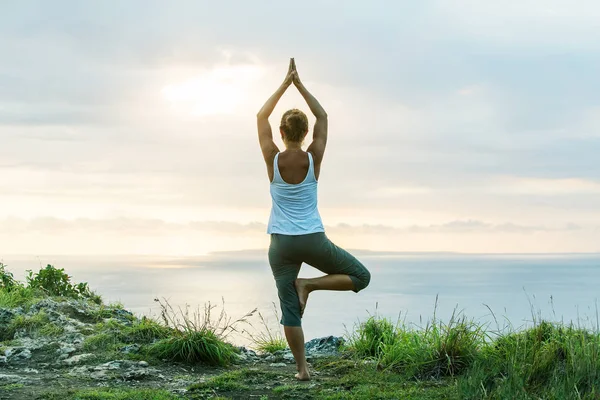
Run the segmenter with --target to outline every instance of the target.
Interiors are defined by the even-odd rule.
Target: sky
[[[257,139],[255,114],[284,79],[289,57],[295,57],[300,78],[326,109],[329,117],[329,138],[319,182],[319,205],[329,238],[342,247],[378,251],[504,253],[600,252],[600,3],[593,1],[528,0],[493,2],[471,0],[375,1],[126,1],[24,1],[0,3],[0,254],[135,254],[196,255],[216,251],[266,248],[270,241],[265,229],[270,209],[269,182]],[[281,114],[291,106],[310,111],[293,86],[287,91],[271,117],[277,144],[283,149],[276,127]]]

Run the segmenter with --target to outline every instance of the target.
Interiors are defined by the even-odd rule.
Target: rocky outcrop
[[[100,333],[110,337],[110,332],[117,332],[124,327],[130,327],[138,321],[134,315],[126,310],[97,305],[91,302],[70,299],[61,301],[51,298],[46,298],[29,307],[0,308],[0,339],[6,339],[0,342],[0,386],[7,385],[44,386],[45,382],[63,380],[58,386],[68,386],[75,382],[92,382],[99,386],[109,386],[118,384],[137,385],[147,385],[167,388],[174,393],[183,393],[185,386],[200,379],[194,372],[195,368],[204,368],[204,374],[215,373],[201,366],[163,363],[150,364],[142,358],[144,347],[149,342],[139,343],[129,341],[118,343],[110,352],[100,355],[89,346],[89,337]],[[236,356],[236,363],[252,366],[284,369],[291,368],[294,358],[289,349],[262,354],[245,347],[239,347]],[[305,344],[307,360],[338,355],[338,349],[344,340],[338,337],[331,336],[311,340]],[[123,357],[107,361],[107,353],[112,357],[115,353]],[[98,326],[100,322],[104,322],[101,333]]]

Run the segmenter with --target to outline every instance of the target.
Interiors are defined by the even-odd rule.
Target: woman
[[[327,237],[317,207],[317,184],[327,140],[327,114],[319,103],[308,91],[301,82],[292,57],[285,81],[267,101],[257,115],[259,141],[269,175],[272,206],[267,233],[271,234],[269,260],[276,284],[282,313],[281,323],[284,327],[285,336],[296,361],[298,372],[295,376],[300,380],[310,380],[310,375],[305,357],[304,338],[301,322],[309,294],[315,290],[350,290],[357,292],[365,288],[370,282],[370,273],[357,259],[331,242]],[[286,150],[281,153],[273,141],[272,132],[268,119],[282,95],[292,83],[298,89],[316,118],[313,134],[313,140],[305,153],[301,147],[308,132],[308,119],[302,111],[294,109],[285,112],[281,118],[280,131]],[[310,279],[297,279],[302,262],[306,263],[325,273],[322,277]]]

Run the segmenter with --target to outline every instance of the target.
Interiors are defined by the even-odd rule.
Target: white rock
[[[70,345],[67,345],[67,346],[59,348],[56,352],[62,355],[66,354],[69,355],[72,353],[76,352],[76,348]]]
[[[78,364],[81,362],[94,356],[94,354],[90,353],[85,353],[83,354],[75,355],[69,358],[62,360],[62,364],[65,365],[70,366]]]
[[[98,371],[95,371],[90,374],[90,376],[92,379],[99,380],[105,380],[109,379],[108,371],[106,370],[102,370]]]
[[[17,375],[4,374],[0,374],[0,383],[5,384],[19,383],[23,383],[26,379]]]
[[[268,365],[271,367],[285,367],[288,365],[284,363],[272,363]]]

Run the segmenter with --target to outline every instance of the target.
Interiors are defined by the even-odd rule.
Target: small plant
[[[39,329],[39,333],[44,336],[58,336],[64,333],[64,328],[61,326],[54,323],[49,323],[44,325]]]
[[[168,328],[145,316],[140,320],[135,321],[132,326],[123,328],[122,335],[124,341],[135,343],[151,343],[158,339],[163,339],[168,337],[172,333],[172,329]]]
[[[0,328],[0,341],[9,340],[13,339],[16,332],[20,330],[23,330],[29,334],[37,330],[50,323],[48,316],[42,311],[41,311],[31,316],[18,315],[7,324],[3,324]]]
[[[203,312],[199,309],[190,317],[188,306],[184,311],[179,308],[179,313],[175,311],[171,305],[166,300],[162,301],[155,299],[161,305],[161,317],[165,326],[171,330],[171,336],[149,346],[149,352],[159,358],[189,362],[205,362],[215,365],[226,365],[233,361],[236,350],[231,344],[225,342],[226,337],[231,333],[237,331],[236,326],[245,322],[256,310],[250,312],[238,319],[233,321],[224,311],[224,300],[222,309],[215,321],[212,317],[212,312],[215,307],[209,303],[205,305]]]
[[[88,336],[83,343],[83,349],[86,351],[115,351],[119,348],[125,344],[121,342],[118,334],[111,332],[104,332],[92,336]]]
[[[409,378],[424,379],[439,378],[460,374],[471,366],[476,358],[485,337],[482,327],[456,315],[456,309],[448,324],[436,320],[434,312],[433,321],[424,328],[416,329],[405,325],[393,324],[388,319],[372,316],[359,326],[357,330],[350,338],[350,349],[358,357],[368,357],[376,359],[379,367],[401,373]]]
[[[14,277],[12,273],[6,270],[6,265],[0,262],[0,289],[4,289],[6,291],[11,291],[22,287],[22,284],[14,279]]]
[[[17,287],[14,287],[10,290],[0,288],[0,307],[12,308],[22,306],[26,310],[32,305],[45,296],[43,292],[37,289],[26,288],[21,285]]]
[[[181,361],[190,363],[194,363],[199,361],[214,365],[229,365],[234,359],[235,350],[233,346],[220,340],[213,332],[206,330],[201,331],[195,331],[181,332],[167,339],[164,339],[151,346],[150,353],[157,357],[175,361]]]
[[[256,348],[258,350],[262,352],[273,353],[280,350],[285,350],[287,347],[287,341],[283,336],[280,329],[271,329],[268,322],[259,311],[258,316],[262,325],[262,329],[257,333],[253,333],[249,331],[245,331]],[[277,321],[279,320],[279,316],[276,305],[273,303],[274,314]]]
[[[358,329],[350,340],[350,346],[356,353],[359,357],[367,357],[380,358],[384,346],[392,344],[396,342],[395,326],[389,320],[375,316],[370,316],[367,321],[359,325]]]
[[[64,272],[64,269],[58,269],[49,264],[44,268],[34,274],[31,270],[27,270],[28,274],[26,278],[28,287],[33,288],[38,288],[43,290],[49,295],[76,298],[95,298],[96,295],[89,290],[87,283],[80,283],[73,285],[70,280],[70,276]]]

